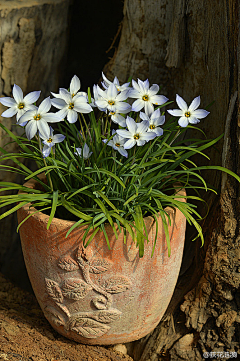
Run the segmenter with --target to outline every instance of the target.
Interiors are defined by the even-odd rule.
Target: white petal
[[[124,117],[119,114],[114,114],[116,115],[112,115],[111,118],[113,122],[118,124],[122,127],[126,127],[126,121]]]
[[[50,123],[55,123],[63,120],[63,118],[57,114],[60,112],[55,112],[57,113],[52,113],[44,114],[43,118],[45,118],[43,119]]]
[[[13,105],[17,106],[17,104],[15,100],[13,98],[9,97],[1,97],[0,99],[0,103],[1,103],[5,106],[10,107],[15,106]]]
[[[83,158],[86,159],[87,159],[91,156],[92,152],[89,152],[89,148],[87,144],[85,142],[83,149]]]
[[[117,87],[120,85],[119,82],[118,78],[115,76],[113,82],[116,86]]]
[[[149,122],[149,118],[148,115],[142,112],[140,112],[140,118],[143,120],[148,120]]]
[[[124,138],[128,138],[127,139],[132,137],[132,134],[128,131],[123,129],[119,129],[115,132],[117,132],[117,134]]]
[[[44,145],[42,152],[44,158],[48,157],[49,156],[51,151],[51,147],[47,145]]]
[[[139,92],[140,92],[140,88],[138,84],[135,80],[132,79],[132,85],[135,90]]]
[[[159,89],[159,86],[157,84],[153,84],[150,88],[148,92],[148,95],[151,96],[152,96],[158,93]]]
[[[116,100],[119,101],[123,101],[127,99],[128,97],[129,90],[125,90],[121,92],[116,96]]]
[[[86,92],[78,92],[75,96],[74,94],[73,100],[74,102],[77,98],[81,97],[79,98],[83,97],[87,103],[88,99],[88,96]]]
[[[145,101],[144,101],[141,99],[137,99],[132,105],[132,110],[136,112],[140,111],[144,106],[145,105]]]
[[[116,102],[116,107],[119,112],[127,113],[128,112],[131,110],[131,106],[128,103],[124,102]]]
[[[62,142],[65,138],[65,136],[61,134],[57,134],[53,136],[53,142],[56,143]]]
[[[61,94],[59,94],[51,92],[52,95],[57,98],[61,98]]]
[[[184,117],[186,116],[181,116],[183,117],[179,118],[178,123],[181,127],[187,127],[189,123],[188,118]]]
[[[102,109],[106,109],[108,105],[107,101],[105,100],[96,100],[95,103],[97,107],[101,110]]]
[[[117,147],[118,152],[123,156],[127,158],[128,156],[128,154],[126,150],[122,147]]]
[[[140,123],[137,123],[137,128],[136,132],[141,133],[147,132],[147,131],[149,127],[149,122],[148,120],[144,120]]]
[[[147,79],[143,82],[144,84],[144,88],[148,90],[149,88],[149,80]]]
[[[29,140],[33,138],[37,132],[38,128],[37,125],[37,121],[33,120],[32,120],[28,122],[25,129],[26,135]]]
[[[156,133],[157,136],[161,136],[163,133],[163,129],[159,127],[156,128],[152,130]]]
[[[137,124],[131,117],[127,116],[126,121],[126,122],[128,129],[131,134],[135,134],[137,130]],[[122,135],[119,133],[118,133],[118,134]]]
[[[67,106],[64,107],[64,108],[55,113],[55,115],[59,118],[63,120],[67,115],[68,111],[69,110]]]
[[[144,82],[139,79],[138,78],[138,83],[141,94],[146,94],[148,90],[149,89],[145,87],[145,82]],[[149,82],[148,85],[149,87]]]
[[[71,102],[72,102],[72,97],[70,93],[65,89],[60,89],[60,94],[62,99],[68,104]]]
[[[80,83],[80,79],[75,75],[74,75],[71,81],[70,86],[70,91],[71,95],[74,94],[76,94],[80,88],[81,84]]]
[[[153,120],[159,118],[161,116],[160,109],[159,108],[155,110],[151,115],[151,119]]]
[[[172,110],[167,110],[167,112],[173,116],[177,116],[176,117],[180,116],[181,117],[182,115],[183,117],[185,112],[182,110],[178,109],[174,109]]]
[[[81,148],[76,148],[76,150],[75,154],[81,156],[82,150]]]
[[[142,97],[138,90],[134,89],[130,89],[128,95],[128,97],[133,98],[140,98]]]
[[[177,104],[181,110],[185,111],[184,112],[188,111],[188,107],[187,104],[182,97],[180,97],[177,93],[176,95],[176,100]]]
[[[144,101],[144,106],[146,114],[152,114],[154,110],[154,107],[150,101]]]
[[[84,113],[89,113],[93,111],[92,107],[87,103],[84,103],[82,102],[78,104],[77,105],[75,101],[74,111],[75,109],[77,112]]]
[[[198,108],[200,104],[200,96],[199,96],[195,98],[194,98],[190,105],[188,109],[189,112],[192,112]]]
[[[45,99],[41,102],[41,103],[38,109],[38,111],[40,114],[44,114],[48,112],[50,109],[52,104],[51,103],[50,97],[49,97]]]
[[[21,117],[18,122],[19,125],[20,123],[20,125],[25,122],[33,119],[34,115],[36,115],[36,110],[30,110],[26,112],[21,116]]]
[[[52,105],[58,109],[61,109],[67,105],[65,101],[64,100],[60,98],[55,98],[57,99],[51,99],[51,101]]]
[[[193,116],[190,116],[188,119],[189,123],[192,124],[196,124],[200,122],[200,120]]]
[[[152,120],[153,123],[151,124],[154,124],[156,126],[163,125],[165,122],[165,116],[160,116],[159,118],[153,119]]]
[[[23,109],[25,112],[29,110],[37,110],[38,109],[37,106],[36,106],[32,104],[29,104],[25,105]]]
[[[110,84],[110,86],[108,88],[107,92],[107,96],[109,100],[114,100],[116,97],[118,93],[116,86],[114,84]]]
[[[166,96],[160,95],[154,95],[150,97],[150,100],[153,104],[158,105],[162,105],[167,102],[168,98],[164,97]]]
[[[194,111],[190,114],[193,116],[200,119],[205,118],[210,112],[207,111],[203,109],[199,109]]]
[[[50,130],[49,126],[45,120],[43,119],[38,120],[40,121],[36,121],[38,129],[39,129],[39,131],[44,137],[49,138],[50,136]]]
[[[127,102],[126,104],[128,104],[128,108],[122,109],[121,110],[119,109],[117,109],[119,112],[124,114],[129,113],[132,109],[131,104],[130,106]],[[121,108],[123,108],[122,105]],[[118,108],[118,104],[117,107]]]
[[[129,141],[128,139],[124,145],[124,149],[129,149],[133,147],[136,143],[136,140],[134,139],[129,139]]]
[[[11,107],[5,111],[0,115],[3,117],[10,117],[14,116],[17,112],[18,111],[16,106],[15,105]]]
[[[67,121],[68,119],[69,123],[75,123],[77,121],[78,117],[78,115],[76,111],[70,109],[68,112],[67,117]]]
[[[102,71],[102,76],[105,83],[109,85],[111,84],[111,83],[106,77]]]
[[[146,141],[142,139],[139,139],[136,141],[138,146],[143,146],[146,142]]]
[[[22,101],[23,103],[23,94],[22,90],[18,85],[14,84],[12,94],[13,92],[13,96],[17,104],[21,103]]]
[[[21,117],[26,113],[26,110],[24,109],[18,109],[16,116],[16,117],[17,123]]]
[[[35,91],[31,92],[24,97],[23,101],[27,103],[27,104],[31,104],[36,102],[39,99],[41,91]]]
[[[108,99],[107,94],[107,92],[102,90],[97,84],[97,91],[98,93],[103,99],[107,100]]]
[[[149,141],[150,140],[154,139],[156,137],[156,133],[154,132],[148,132],[141,134],[140,139],[143,140]]]

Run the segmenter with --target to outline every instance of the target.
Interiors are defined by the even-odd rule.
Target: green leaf
[[[54,191],[53,190],[53,195],[52,206],[50,215],[47,225],[47,230],[48,230],[51,224],[53,218],[54,218],[57,206],[58,200],[58,190]]]

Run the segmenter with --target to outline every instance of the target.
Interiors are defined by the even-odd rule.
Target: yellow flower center
[[[24,107],[24,103],[19,103],[18,107],[19,109],[23,109]]]
[[[72,93],[72,99],[75,95],[75,93]]]
[[[118,147],[120,147],[120,143],[116,143],[114,144]]]
[[[69,103],[69,105],[68,109],[73,109],[74,107],[74,103]]]
[[[153,124],[148,127],[151,129],[155,129],[155,124],[154,126]]]
[[[141,137],[140,136],[139,134],[135,134],[134,137],[135,140],[137,140]]]
[[[141,98],[145,101],[148,101],[149,99],[148,95],[145,95]]]
[[[51,143],[53,140],[51,137],[46,141],[49,143]]]
[[[111,110],[110,115],[115,115],[117,113],[112,111]]]
[[[110,100],[108,101],[109,105],[114,105],[116,103],[112,100]]]
[[[39,114],[38,114],[34,116],[34,120],[40,120],[41,119],[41,115]]]
[[[191,115],[189,111],[187,112],[185,112],[185,117],[187,117],[187,118],[191,116],[189,115]]]

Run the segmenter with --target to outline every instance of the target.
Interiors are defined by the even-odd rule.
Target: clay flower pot
[[[129,342],[145,336],[155,328],[161,319],[172,297],[181,265],[185,235],[186,219],[179,210],[167,209],[172,221],[169,230],[171,241],[171,256],[169,257],[163,228],[159,222],[157,242],[153,257],[151,257],[152,249],[155,237],[155,225],[151,216],[145,219],[146,227],[151,240],[145,247],[145,252],[143,258],[139,258],[138,249],[129,235],[125,245],[123,238],[123,231],[119,236],[117,241],[110,225],[107,231],[111,247],[109,251],[103,233],[97,233],[88,247],[84,249],[82,242],[83,229],[77,228],[66,238],[66,234],[73,222],[63,220],[55,218],[47,231],[48,216],[40,212],[33,214],[37,210],[27,205],[18,210],[18,217],[19,223],[31,213],[32,215],[20,228],[20,233],[24,258],[31,283],[37,299],[46,317],[54,329],[66,337],[81,343],[104,345]],[[35,188],[35,182],[32,180],[25,185]],[[183,198],[186,193],[182,192]]]

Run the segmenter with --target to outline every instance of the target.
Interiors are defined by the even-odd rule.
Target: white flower
[[[70,93],[67,89],[63,88],[60,88],[59,90],[59,94],[58,94],[51,92],[52,95],[57,98],[62,98],[62,93],[70,94],[72,98],[76,96],[76,95],[80,96],[84,96],[87,100],[88,98],[87,93],[85,92],[79,92],[81,85],[80,80],[75,74],[71,80],[70,85]]]
[[[82,152],[82,148],[76,148],[76,150],[75,154],[80,156],[84,156],[83,157],[85,160],[89,158],[93,152],[90,152],[89,149],[88,145],[85,142],[83,149],[83,155]]]
[[[51,100],[53,106],[61,110],[56,113],[62,119],[64,119],[67,115],[67,119],[70,123],[74,123],[78,120],[78,116],[77,112],[82,113],[89,113],[93,110],[91,106],[87,103],[87,101],[86,97],[77,95],[73,96],[73,99],[69,92],[67,93],[61,89],[60,92],[61,98],[56,98]]]
[[[129,86],[130,82],[126,83],[125,83],[122,85],[119,84],[119,81],[117,77],[114,78],[113,82],[109,81],[103,73],[102,71],[102,75],[104,82],[103,80],[102,85],[105,89],[109,89],[107,88],[112,84],[114,84],[116,87],[118,92],[121,91],[123,91],[127,89],[129,90]]]
[[[149,121],[149,125],[148,132],[155,132],[157,136],[161,136],[163,133],[163,129],[158,126],[165,124],[165,116],[161,116],[160,109],[156,109],[152,114],[146,114],[142,112],[140,112],[140,118],[143,120],[147,120]]]
[[[129,108],[124,111],[120,111],[118,110],[114,111],[110,111],[109,114],[110,115],[113,122],[121,126],[122,127],[126,127],[126,120],[120,113],[126,114],[127,113],[131,111],[131,105]]]
[[[167,102],[168,98],[162,95],[155,95],[157,94],[159,90],[159,86],[157,84],[153,84],[149,89],[149,83],[148,79],[144,81],[144,82],[139,79],[138,80],[138,84],[136,81],[132,80],[133,89],[129,91],[129,97],[136,98],[138,99],[132,104],[132,110],[136,112],[140,111],[143,107],[145,108],[145,112],[147,113],[151,113],[155,110],[153,104],[157,105],[161,105]]]
[[[128,139],[124,145],[124,149],[129,149],[133,147],[136,143],[139,147],[143,145],[148,141],[155,138],[156,137],[156,133],[152,132],[148,132],[149,124],[148,120],[144,120],[140,123],[136,123],[131,117],[127,116],[126,122],[127,124],[128,130],[125,130],[121,129],[117,130],[117,134],[118,134],[124,138]]]
[[[9,97],[4,97],[0,98],[0,103],[1,103],[5,106],[9,107],[9,109],[8,109],[1,114],[2,117],[11,117],[15,115],[16,113],[17,122],[19,119],[26,111],[35,109],[35,106],[32,104],[37,101],[40,95],[41,91],[35,91],[31,92],[24,97],[23,98],[23,93],[21,88],[18,85],[14,84],[12,94],[13,92],[13,98]]]
[[[123,101],[127,99],[129,90],[125,90],[119,93],[118,92],[116,87],[114,84],[110,84],[110,85],[107,90],[103,91],[100,87],[97,87],[98,93],[99,94],[101,98],[95,101],[95,103],[99,109],[107,109],[111,112],[114,112],[125,113],[132,107],[127,103]]]
[[[58,143],[62,142],[65,138],[65,136],[61,134],[59,134],[53,135],[53,129],[54,128],[50,127],[50,133],[49,137],[46,137],[40,133],[39,132],[39,136],[43,139],[43,142],[44,146],[42,151],[44,158],[48,157],[51,151],[51,148],[57,143]]]
[[[124,148],[124,144],[126,143],[126,139],[117,134],[115,130],[112,130],[112,134],[115,134],[113,138],[106,144],[110,146],[115,150],[116,150],[123,156],[128,157],[128,153],[127,152]],[[105,139],[102,141],[105,143],[109,140]]]
[[[49,97],[44,100],[41,103],[39,107],[34,106],[34,109],[28,111],[19,119],[18,124],[21,125],[25,124],[27,122],[26,128],[25,129],[27,137],[29,140],[33,138],[35,134],[36,134],[38,130],[44,137],[49,138],[50,134],[50,129],[48,123],[52,123],[61,121],[61,118],[54,113],[48,113],[51,107],[51,102],[50,97]]]
[[[96,102],[98,100],[102,100],[102,98],[98,93],[98,89],[97,85],[93,85],[93,93],[94,99],[93,97],[91,104],[89,104],[93,107],[97,107]],[[107,109],[101,108],[99,106],[99,110],[106,112],[107,112]]]
[[[200,96],[196,97],[191,103],[189,107],[188,106],[186,102],[177,94],[176,97],[176,102],[180,109],[167,110],[169,114],[174,115],[172,116],[180,117],[178,121],[178,124],[182,127],[187,127],[189,123],[192,124],[196,124],[200,122],[199,118],[200,119],[205,118],[210,112],[207,111],[203,109],[196,109],[199,107],[200,103]]]

